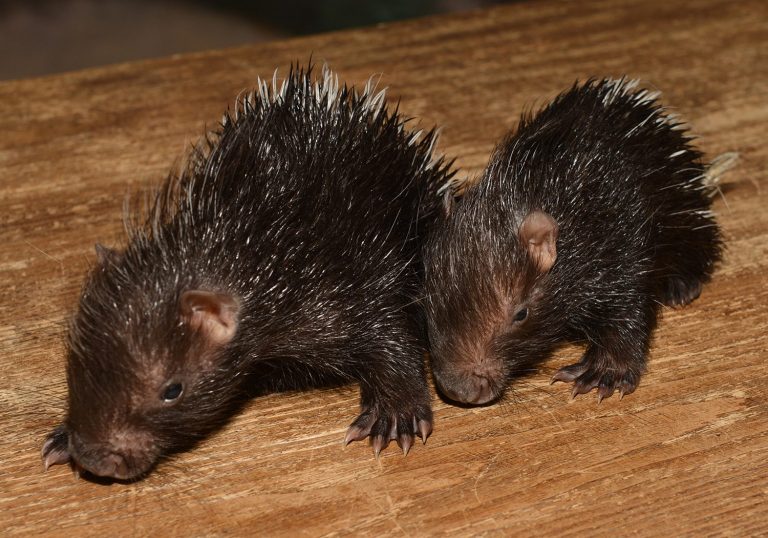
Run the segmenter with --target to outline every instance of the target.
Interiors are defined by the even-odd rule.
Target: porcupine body
[[[499,143],[483,176],[456,203],[448,203],[446,215],[425,247],[427,312],[433,369],[437,383],[448,398],[469,403],[485,403],[501,397],[510,380],[550,355],[563,342],[582,342],[587,348],[580,362],[558,370],[553,380],[574,382],[573,395],[597,389],[599,400],[618,391],[624,394],[634,391],[646,365],[646,357],[661,305],[682,306],[697,298],[721,256],[722,238],[710,208],[713,187],[705,178],[706,167],[686,132],[656,101],[656,96],[627,80],[601,80],[573,86],[538,113],[523,118],[518,128]]]
[[[436,191],[451,175],[448,164],[432,156],[435,134],[410,131],[397,111],[386,111],[383,92],[374,93],[370,83],[362,93],[341,86],[328,69],[315,82],[310,69],[293,69],[282,85],[261,83],[254,93],[237,101],[236,108],[192,156],[182,174],[167,179],[147,217],[131,230],[124,251],[97,246],[99,261],[87,279],[70,328],[67,373],[70,403],[65,421],[49,437],[42,451],[46,465],[69,461],[96,475],[131,480],[146,474],[161,456],[187,448],[226,421],[244,389],[255,381],[283,387],[315,385],[329,381],[359,381],[362,412],[349,428],[346,442],[370,437],[376,454],[394,438],[407,453],[415,434],[425,440],[433,425],[423,362],[424,346],[418,308],[422,238],[438,207]]]

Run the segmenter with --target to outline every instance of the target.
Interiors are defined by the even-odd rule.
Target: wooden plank
[[[325,534],[648,535],[756,535],[768,533],[768,396],[764,380],[768,371],[768,182],[766,178],[768,107],[768,4],[762,1],[697,0],[693,2],[594,0],[583,2],[530,2],[471,13],[72,73],[0,84],[0,418],[0,533],[4,535],[95,533],[123,535]],[[662,99],[691,124],[707,157],[738,150],[741,164],[726,177],[725,198],[714,203],[728,241],[727,259],[701,297],[690,308],[665,312],[652,349],[650,369],[637,392],[621,401],[613,397],[598,405],[593,395],[569,401],[565,385],[548,386],[549,374],[578,355],[578,348],[566,348],[518,385],[503,404],[467,410],[435,400],[436,430],[425,447],[418,446],[405,458],[390,447],[378,462],[362,442],[342,448],[343,432],[357,411],[357,388],[270,395],[252,401],[231,423],[194,450],[161,465],[153,475],[137,484],[104,486],[77,479],[62,465],[43,474],[38,455],[43,436],[60,420],[66,402],[63,348],[66,320],[93,255],[93,242],[120,243],[123,195],[160,180],[207,125],[212,126],[241,89],[311,55],[318,62],[327,61],[346,82],[360,84],[376,73],[403,110],[425,126],[441,125],[440,150],[454,157],[468,175],[479,172],[496,140],[514,124],[523,108],[542,104],[578,78],[628,74],[664,91]]]

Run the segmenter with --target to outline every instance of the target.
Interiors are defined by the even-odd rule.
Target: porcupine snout
[[[504,385],[503,361],[487,354],[475,352],[476,353],[463,353],[462,360],[442,360],[433,358],[433,371],[437,385],[442,393],[448,398],[457,402],[476,405],[482,405],[493,401],[501,395]]]

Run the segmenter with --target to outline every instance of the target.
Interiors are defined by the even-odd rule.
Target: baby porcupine
[[[661,305],[682,306],[697,298],[721,255],[721,236],[710,208],[713,187],[705,178],[706,166],[683,129],[656,101],[656,95],[627,80],[593,80],[566,91],[537,114],[523,117],[517,130],[508,135],[496,149],[483,176],[456,201],[448,194],[444,213],[425,249],[426,305],[433,371],[442,393],[456,401],[480,404],[500,398],[511,379],[535,365],[565,341],[585,343],[586,350],[581,361],[558,371],[552,380],[574,382],[573,395],[597,389],[599,400],[619,390],[623,395],[634,391],[645,368],[648,347]]]
[[[131,228],[124,251],[97,247],[99,261],[88,277],[70,327],[67,372],[69,398],[66,420],[50,434],[42,450],[45,466],[69,461],[95,475],[131,480],[146,475],[163,455],[186,449],[225,422],[245,387],[258,380],[256,372],[275,370],[275,386],[304,386],[331,381],[360,381],[362,412],[348,429],[347,442],[370,436],[376,455],[394,438],[406,453],[417,434],[425,441],[432,428],[432,414],[423,361],[423,326],[417,304],[421,291],[421,249],[424,233],[439,209],[438,189],[452,177],[448,164],[432,155],[435,134],[410,131],[397,111],[386,111],[383,92],[376,93],[370,83],[361,94],[340,84],[328,69],[315,82],[310,69],[293,69],[282,85],[260,82],[255,92],[237,101],[235,109],[191,157],[181,175],[168,177],[145,218]]]

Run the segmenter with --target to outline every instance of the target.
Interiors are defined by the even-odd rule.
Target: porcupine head
[[[233,355],[223,352],[236,334],[240,306],[233,295],[185,280],[176,272],[163,273],[167,261],[155,255],[147,266],[147,253],[142,251],[142,241],[137,241],[122,253],[97,245],[98,262],[86,281],[76,313],[70,325],[67,379],[69,390],[68,414],[64,423],[50,435],[43,448],[45,466],[72,461],[77,468],[97,475],[132,480],[148,472],[162,455],[185,448],[221,423],[221,415],[236,394],[236,385],[231,378]],[[142,275],[134,274],[141,267]]]
[[[453,400],[476,404],[493,401],[502,395],[509,377],[524,370],[548,353],[556,342],[557,311],[553,298],[547,298],[547,275],[557,259],[558,224],[544,211],[521,212],[504,206],[502,195],[492,199],[500,206],[490,211],[485,200],[493,194],[485,192],[493,181],[487,181],[470,186],[461,198],[454,200],[452,193],[446,191],[443,218],[426,247],[426,292],[433,374],[441,392]],[[491,166],[486,174],[500,173],[498,167]],[[508,234],[499,234],[497,230],[516,230]]]

